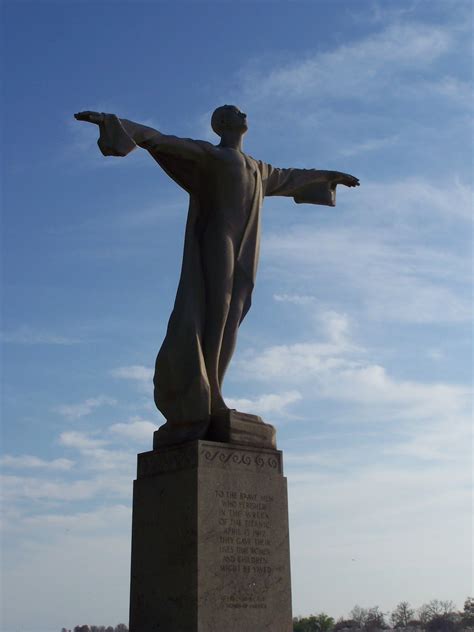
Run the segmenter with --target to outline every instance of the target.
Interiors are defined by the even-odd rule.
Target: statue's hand
[[[336,172],[335,178],[331,181],[335,185],[340,184],[344,185],[348,187],[355,187],[360,185],[359,179],[352,175],[340,172]]]
[[[103,122],[105,116],[101,113],[92,111],[82,111],[74,114],[75,120],[90,122],[98,125]]]

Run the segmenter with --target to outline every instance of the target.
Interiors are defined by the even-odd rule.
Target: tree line
[[[393,630],[411,632],[474,632],[474,598],[469,597],[465,600],[463,611],[457,611],[453,601],[433,600],[423,605],[416,610],[406,601],[400,602],[391,613],[383,613],[379,607],[365,608],[356,605],[351,611],[348,618],[341,618],[337,621],[332,617],[324,613],[302,617],[293,618],[293,632],[381,632],[387,630]],[[61,632],[130,632],[127,625],[121,623],[115,626],[91,625],[77,625],[71,630],[63,627]]]
[[[433,600],[423,605],[417,611],[406,601],[399,603],[391,613],[383,613],[378,606],[370,608],[363,608],[357,605],[351,610],[348,618],[341,618],[337,621],[325,613],[303,617],[297,617],[293,619],[293,632],[380,632],[386,630],[394,630],[410,632],[449,632],[474,631],[474,598],[469,597],[465,600],[463,611],[457,611],[453,601]]]

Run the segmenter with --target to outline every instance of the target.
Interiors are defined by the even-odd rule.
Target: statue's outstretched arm
[[[293,197],[298,204],[302,202],[335,206],[335,196],[336,186],[340,184],[350,187],[359,186],[359,180],[350,174],[334,171],[292,168],[284,169],[276,168],[268,164],[260,162],[259,165],[261,170],[265,196],[286,196]]]
[[[138,146],[142,147],[153,153],[153,150],[163,153],[173,155],[191,160],[198,161],[202,159],[206,153],[201,143],[191,140],[163,134],[154,128],[131,121],[127,119],[119,118],[115,115],[89,111],[75,113],[75,119],[97,124],[100,129],[99,147],[104,155],[125,156]]]

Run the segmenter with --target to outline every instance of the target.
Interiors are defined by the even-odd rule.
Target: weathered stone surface
[[[205,441],[196,441],[185,445],[140,454],[138,458],[138,475],[134,487],[130,632],[288,632],[292,631],[287,499],[286,482],[282,472],[282,455],[279,451]]]
[[[211,415],[209,427],[205,438],[214,441],[219,441],[225,443],[237,444],[265,448],[276,449],[276,430],[272,425],[265,423],[259,416],[241,412],[233,409],[227,409],[217,414]]]
[[[168,175],[190,195],[190,201],[185,236],[181,273],[176,298],[163,343],[156,359],[154,382],[154,397],[156,405],[167,421],[155,437],[155,446],[176,445],[182,442],[206,439],[207,427],[212,416],[227,408],[222,393],[223,380],[236,346],[238,330],[250,307],[259,257],[262,203],[266,196],[291,196],[296,202],[335,206],[337,185],[359,186],[358,178],[345,173],[315,169],[277,168],[260,160],[256,160],[243,151],[243,137],[248,128],[247,115],[236,106],[224,105],[215,110],[211,119],[211,127],[222,138],[218,146],[205,141],[180,138],[112,114],[85,111],[74,114],[77,120],[98,125],[100,130],[99,147],[105,156],[126,156],[138,146],[148,151]],[[238,430],[245,437],[246,431]],[[231,434],[238,432],[231,428]]]

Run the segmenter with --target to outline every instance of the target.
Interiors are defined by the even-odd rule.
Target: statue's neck
[[[221,137],[221,141],[219,147],[235,149],[235,150],[242,151],[243,147],[242,140],[242,134],[234,132],[224,132]]]

